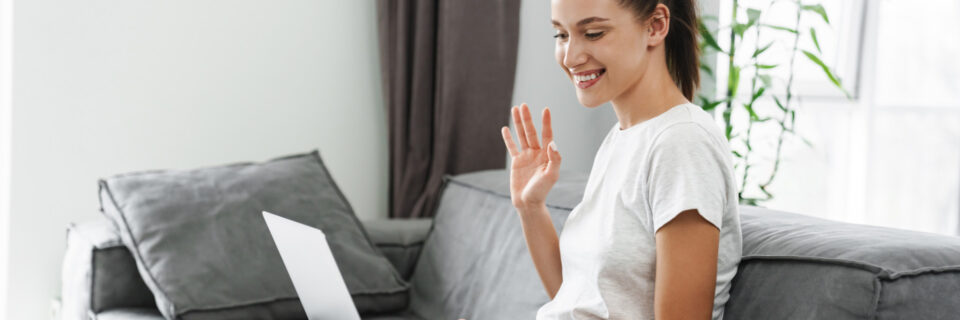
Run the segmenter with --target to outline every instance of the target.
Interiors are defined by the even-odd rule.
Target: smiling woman
[[[551,10],[556,60],[575,88],[579,103],[591,109],[610,101],[618,120],[608,131],[596,155],[582,200],[569,214],[558,237],[544,200],[559,177],[562,158],[554,140],[550,109],[542,111],[542,137],[538,136],[527,104],[511,109],[517,140],[505,126],[500,130],[511,158],[510,194],[519,215],[530,254],[551,301],[540,308],[537,319],[599,318],[604,319],[632,319],[721,318],[741,255],[741,236],[736,186],[728,144],[709,114],[690,102],[699,82],[696,3],[691,0],[552,0]]]
[[[608,95],[612,92],[622,92],[624,87],[636,84],[651,64],[663,65],[657,59],[660,55],[652,55],[651,47],[641,48],[648,45],[634,38],[645,30],[643,24],[635,23],[637,15],[654,17],[656,1],[605,1],[597,3],[562,3],[567,7],[571,7],[570,12],[581,15],[582,10],[594,10],[606,7],[617,7],[607,11],[609,16],[587,16],[568,26],[555,19],[551,21],[557,33],[556,59],[580,89],[589,88],[607,72],[608,67],[617,71],[611,76],[613,85],[605,92],[587,94],[577,91],[580,102],[589,107],[595,107],[598,101],[611,99]],[[664,59],[671,79],[681,90],[686,99],[691,100],[699,82],[698,64],[699,48],[696,36],[696,12],[694,3],[682,5],[684,1],[674,1],[672,10],[665,10],[658,19],[667,18],[671,36],[658,40],[664,42],[664,46],[656,46],[664,51]],[[559,2],[555,2],[553,16],[560,17],[564,12],[557,12]],[[597,65],[584,64],[587,56],[591,57]],[[622,54],[625,52],[636,52],[636,55]]]

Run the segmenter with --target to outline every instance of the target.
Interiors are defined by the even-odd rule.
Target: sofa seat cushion
[[[260,319],[280,319],[301,317],[305,314],[261,213],[267,211],[323,230],[354,302],[361,314],[389,312],[406,309],[408,286],[387,259],[376,249],[315,150],[309,153],[282,157],[260,163],[240,163],[189,170],[157,170],[117,175],[100,181],[101,210],[117,225],[124,244],[132,253],[141,276],[154,295],[160,312],[168,319],[229,319],[248,316]]]
[[[734,280],[725,316],[742,318],[895,319],[903,318],[930,319],[948,318],[960,313],[960,306],[954,302],[960,291],[960,238],[920,232],[844,223],[751,206],[741,206],[741,219],[743,234],[743,256],[737,276]]]
[[[119,308],[104,311],[97,314],[93,320],[165,320],[157,309],[145,308]],[[395,313],[363,316],[360,320],[424,320],[406,312],[399,312]],[[307,319],[305,318],[294,318],[289,320]]]
[[[104,311],[96,314],[95,318],[90,320],[165,320],[157,309],[145,308],[118,308]]]

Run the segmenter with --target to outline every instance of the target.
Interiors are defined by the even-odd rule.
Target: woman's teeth
[[[575,80],[579,82],[588,81],[596,78],[599,77],[600,73],[598,73],[600,72],[582,76],[580,75],[574,75]]]
[[[581,75],[583,76],[577,75],[573,75],[573,79],[579,82],[589,81],[598,78],[602,73],[603,75],[603,70],[601,70],[594,73],[593,73],[586,75]]]

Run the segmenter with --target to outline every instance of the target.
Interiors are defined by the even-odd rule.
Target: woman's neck
[[[632,126],[655,117],[675,106],[689,102],[673,81],[666,67],[665,62],[652,61],[646,72],[634,86],[612,100],[612,104],[620,125],[620,129],[624,130]]]

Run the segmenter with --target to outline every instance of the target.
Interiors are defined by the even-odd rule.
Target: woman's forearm
[[[559,289],[562,282],[562,269],[560,255],[558,235],[554,227],[548,210],[544,204],[528,209],[518,209],[526,242],[535,266],[549,297],[553,299]]]

